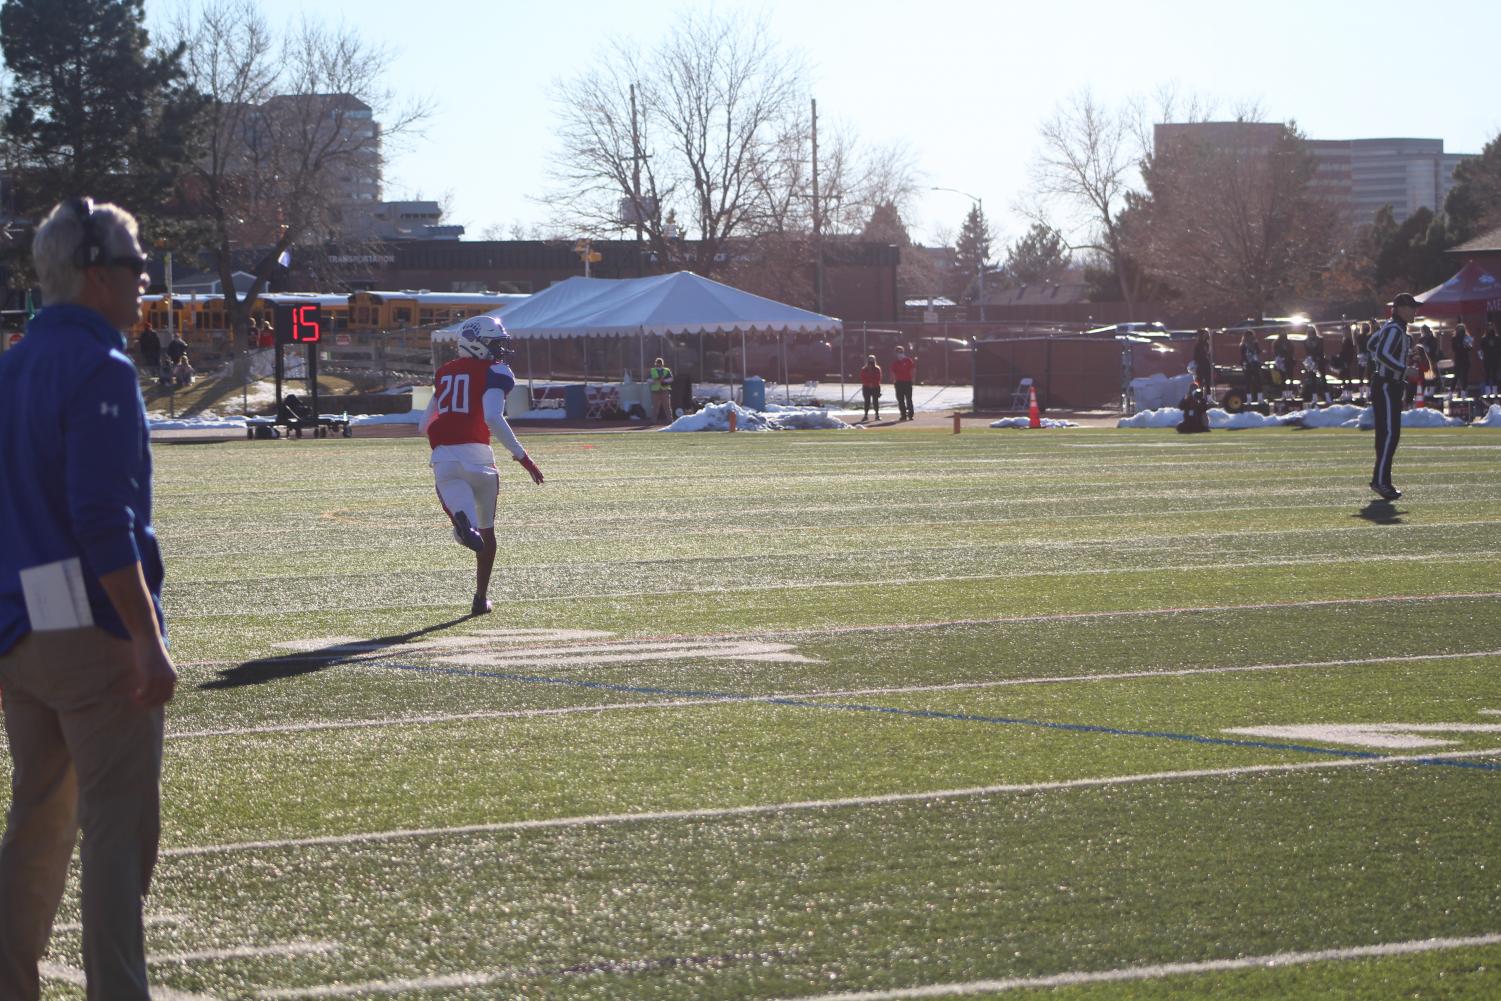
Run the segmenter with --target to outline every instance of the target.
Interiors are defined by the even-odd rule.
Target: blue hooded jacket
[[[93,624],[125,639],[126,632],[98,577],[140,561],[159,623],[164,623],[160,601],[163,567],[151,519],[151,463],[148,428],[134,365],[123,352],[125,337],[94,309],[61,303],[44,308],[31,321],[21,342],[0,355],[0,655],[34,629],[23,582],[23,572],[33,581],[33,612],[37,609],[38,578],[51,583],[50,597],[62,596],[65,614],[91,614]]]

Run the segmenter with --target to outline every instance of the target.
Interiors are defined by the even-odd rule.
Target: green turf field
[[[1189,439],[1158,431],[527,435],[547,485],[504,462],[494,615],[468,619],[473,557],[449,539],[419,439],[157,445],[157,522],[168,564],[167,606],[181,682],[168,722],[163,856],[149,907],[148,945],[160,998],[862,998],[952,997],[1385,999],[1501,996],[1501,435],[1460,429],[1406,432],[1396,469],[1407,496],[1392,507],[1371,503],[1371,435],[1346,430],[1225,432]],[[47,998],[79,998],[77,906],[70,893],[54,943]]]

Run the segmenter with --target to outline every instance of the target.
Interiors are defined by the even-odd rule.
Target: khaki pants
[[[130,644],[92,627],[29,634],[0,659],[6,729],[13,765],[12,798],[0,854],[0,998],[30,1001],[39,997],[38,961],[45,952],[78,831],[82,829],[81,864],[83,953],[88,999],[148,999],[142,909],[157,855],[164,714],[162,708],[140,709],[123,690],[131,662]]]
[[[669,422],[674,421],[674,416],[671,403],[671,394],[669,389],[652,390],[651,395],[653,403],[652,421],[658,419],[659,414],[663,415],[663,419]]]

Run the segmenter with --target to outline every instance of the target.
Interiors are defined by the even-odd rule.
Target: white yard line
[[[172,926],[189,924],[190,920],[186,914],[167,912],[151,912],[144,915],[144,924],[148,927],[167,925]],[[53,925],[53,933],[81,933],[82,927],[80,922],[67,922]]]
[[[910,802],[1106,787],[1162,781],[1312,771],[1336,768],[1365,767],[1501,755],[1501,747],[1480,750],[1309,761],[1291,763],[1145,773],[1129,775],[888,794],[845,798],[725,807],[537,819],[437,828],[405,829],[337,835],[241,842],[163,849],[160,854],[165,858],[180,858],[247,851],[368,844],[424,838],[686,820],[700,820],[881,805]]]
[[[84,970],[53,962],[41,962],[38,967],[42,979],[56,980],[80,987],[87,985]],[[214,996],[176,990],[153,983],[150,987],[151,997],[156,1001],[218,1001]]]
[[[795,1001],[896,1001],[1095,984],[1155,980],[1169,977],[1252,969],[1272,969],[1316,963],[1401,956],[1501,944],[1501,933],[1466,937],[1438,938],[1309,951],[1276,953],[1264,955],[1205,961],[1146,965],[1099,971],[1080,971],[1040,976],[929,985],[899,989],[832,993],[806,996]]]
[[[815,692],[799,695],[776,696],[767,698],[816,698],[951,691],[999,687],[1163,678],[1254,672],[1332,668],[1379,664],[1417,662],[1438,660],[1501,657],[1501,649],[1442,654],[1407,655],[1339,660],[1160,670],[1056,676],[1043,676],[982,681]]]
[[[1066,514],[1042,513],[971,519],[953,518],[902,521],[904,528],[976,526],[1047,521],[1109,519],[1114,522],[1124,522],[1132,519],[1169,518],[1181,520],[1190,515],[1223,515],[1253,512],[1276,514],[1286,509],[1275,505],[1250,505],[1232,507],[1174,508],[1170,511],[1153,510],[1115,513],[1096,511]],[[676,526],[661,532],[635,532],[632,537],[638,540],[666,537],[681,540],[702,536],[748,535],[765,536],[766,527],[731,525],[696,532],[691,526]],[[204,560],[216,560],[258,553],[260,549],[201,550],[174,543],[173,556]],[[1494,519],[1445,521],[1425,519],[1422,525],[1406,523],[1386,526],[1389,530],[1494,524]],[[301,542],[307,535],[304,528],[256,530],[253,542],[262,543],[267,539],[293,535]],[[592,541],[588,536],[538,533],[531,534],[531,542],[541,544],[563,541]],[[432,527],[432,519],[428,517],[385,522],[382,527],[388,531],[398,527]],[[868,521],[837,522],[824,520],[819,523],[825,528],[869,531]],[[298,551],[309,557],[322,553],[346,553],[348,549],[337,547],[314,547]],[[394,551],[403,547],[383,542],[379,547],[364,546],[361,552]],[[1194,533],[1181,538],[1219,537],[1213,533]],[[1359,526],[1325,530],[1334,532],[1367,530]],[[173,578],[182,583],[199,583],[192,578]],[[848,514],[848,508],[836,508],[829,512]],[[1106,542],[1130,536],[1113,536],[1099,541]],[[1315,528],[1294,530],[1301,533],[1320,531]],[[601,519],[591,524],[598,525],[611,519]],[[435,539],[443,534],[434,528]],[[1441,518],[1444,512],[1432,512]]]
[[[1456,600],[1488,600],[1501,598],[1501,591],[1379,596],[1213,605],[1160,607],[1156,608],[1053,613],[843,626],[772,629],[757,633],[738,633],[629,637],[641,643],[674,640],[717,640],[809,637],[937,629],[959,627],[1168,616],[1318,607],[1352,606],[1378,604],[1414,604]],[[178,668],[209,668],[236,665],[241,661],[181,661]],[[330,659],[328,655],[290,653],[264,659],[285,661]],[[402,654],[398,645],[387,648],[393,657]]]
[[[390,717],[366,720],[346,720],[190,731],[167,734],[168,741],[212,737],[229,737],[326,731],[332,730],[391,727],[498,719],[540,717],[649,708],[655,709],[724,704],[726,699],[707,698],[573,706],[519,710],[499,710],[449,714],[434,714],[406,717]]]
[[[719,697],[687,698],[530,709],[477,711],[461,713],[281,724],[168,733],[169,740],[331,731],[336,730],[427,725],[497,719],[518,719],[590,713],[764,703],[778,700],[859,697],[863,696],[969,690],[1017,686],[1101,682],[1288,670],[1306,670],[1379,664],[1501,657],[1501,649],[1492,650],[1319,661],[1054,676],[1037,676],[939,684],[863,688]]]
[[[794,1001],[895,1001],[1105,983],[1141,981],[1199,974],[1261,968],[1273,969],[1314,963],[1401,956],[1501,944],[1501,933],[1476,936],[1429,939],[1310,951],[1274,953],[1260,956],[1128,967],[1099,971],[1080,971],[1056,974],[860,992],[845,992],[807,996]],[[300,988],[284,988],[261,991],[256,996],[269,1001],[302,998],[330,998],[483,987],[521,980],[528,974],[515,971],[478,971],[430,976]]]
[[[1138,574],[1164,575],[1261,569],[1286,566],[1307,566],[1313,560],[1320,560],[1323,566],[1421,562],[1430,563],[1437,559],[1468,562],[1476,562],[1501,556],[1501,551],[1467,551],[1461,554],[1404,553],[1355,556],[1333,553],[1299,553],[1294,556],[1230,563],[1223,562],[1121,567],[1079,568],[1054,568],[993,573],[838,580],[824,579],[717,587],[714,592],[721,595],[779,591],[857,589],[1056,576],[1104,576]],[[500,604],[511,605],[570,603],[596,599],[662,598],[680,595],[700,595],[702,589],[656,588],[633,592],[597,591],[530,597],[491,597]],[[451,603],[386,606],[407,611],[417,608],[447,608]],[[174,615],[174,620],[221,616],[225,613],[209,615]],[[265,609],[263,614],[281,614],[292,609],[278,606]],[[197,586],[239,583],[235,581],[195,581]],[[312,608],[302,611],[325,611],[334,610]],[[368,608],[372,613],[380,608]]]

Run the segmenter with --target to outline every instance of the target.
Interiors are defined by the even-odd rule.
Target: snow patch
[[[1007,428],[1030,429],[1030,420],[1026,417],[1010,417],[1000,419],[989,424],[989,428]],[[1041,427],[1045,429],[1054,428],[1066,428],[1079,427],[1080,425],[1074,422],[1066,420],[1046,418],[1040,418]]]
[[[1339,404],[1322,409],[1297,411],[1283,415],[1264,415],[1254,410],[1245,410],[1233,415],[1217,407],[1207,412],[1210,428],[1235,430],[1294,425],[1312,428],[1331,427],[1370,429],[1375,425],[1372,409],[1346,404]],[[1175,407],[1164,407],[1156,410],[1143,411],[1118,421],[1117,428],[1152,428],[1175,427],[1182,421],[1182,411]],[[1402,415],[1402,427],[1449,427],[1464,426],[1464,421],[1446,416],[1436,409],[1424,408],[1405,411]],[[1501,406],[1493,405],[1486,419],[1475,423],[1481,426],[1501,427]]]
[[[851,425],[822,409],[798,408],[779,406],[764,413],[753,411],[731,402],[708,405],[696,413],[681,416],[670,425],[658,430],[675,432],[684,431],[729,431],[729,414],[735,413],[738,430],[747,431],[801,430],[822,429],[853,429]]]
[[[1492,428],[1501,427],[1501,405],[1491,404],[1485,416],[1475,421],[1471,426],[1475,426]]]

